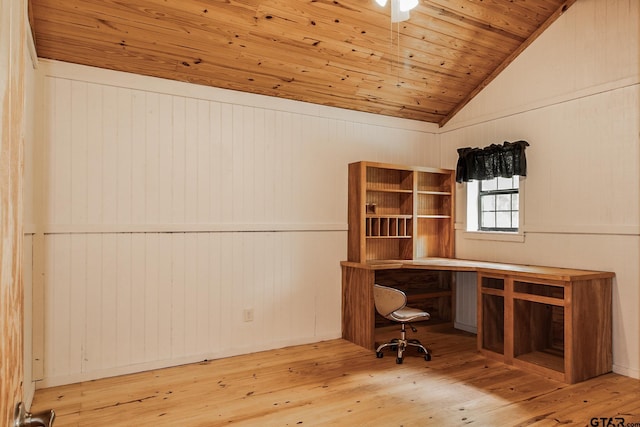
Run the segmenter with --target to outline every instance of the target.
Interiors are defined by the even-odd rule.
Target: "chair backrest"
[[[405,293],[397,289],[375,284],[374,285],[374,301],[376,309],[380,315],[386,317],[393,312],[406,306],[407,300]]]

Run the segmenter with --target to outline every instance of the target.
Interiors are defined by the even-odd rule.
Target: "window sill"
[[[471,231],[466,231],[462,231],[463,238],[467,239],[478,240],[496,241],[511,242],[524,243],[525,237],[524,232],[518,232],[514,233],[510,232],[493,232],[479,231],[475,232]]]

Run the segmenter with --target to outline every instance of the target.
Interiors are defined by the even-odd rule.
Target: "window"
[[[466,232],[480,232],[467,236],[473,238],[482,238],[481,234],[496,236],[500,235],[504,236],[517,234],[521,235],[523,200],[523,182],[518,175],[511,178],[504,178],[500,177],[487,180],[474,180],[466,183],[467,197],[467,205]]]
[[[478,229],[482,231],[490,231],[517,232],[519,225],[519,177],[515,176],[511,178],[503,178],[499,177],[488,180],[479,181],[477,204],[478,210]]]

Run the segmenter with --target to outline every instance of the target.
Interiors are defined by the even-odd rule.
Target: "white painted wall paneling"
[[[340,261],[346,257],[347,163],[364,160],[439,166],[441,156],[438,139],[429,126],[385,118],[375,121],[368,115],[274,100],[274,108],[265,107],[264,97],[237,95],[238,103],[229,98],[229,91],[207,88],[42,60],[44,129],[35,161],[41,163],[41,218],[36,226],[42,238],[45,320],[42,387],[305,342],[340,337]],[[242,322],[243,310],[254,309],[254,322]]]

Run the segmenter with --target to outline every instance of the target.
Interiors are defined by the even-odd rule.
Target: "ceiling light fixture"
[[[414,8],[418,5],[418,0],[399,0],[399,9],[402,11],[409,11]]]
[[[416,7],[420,0],[391,0],[391,17],[393,23],[405,21],[405,20],[409,19],[409,11]],[[380,7],[386,6],[388,0],[374,0]]]

